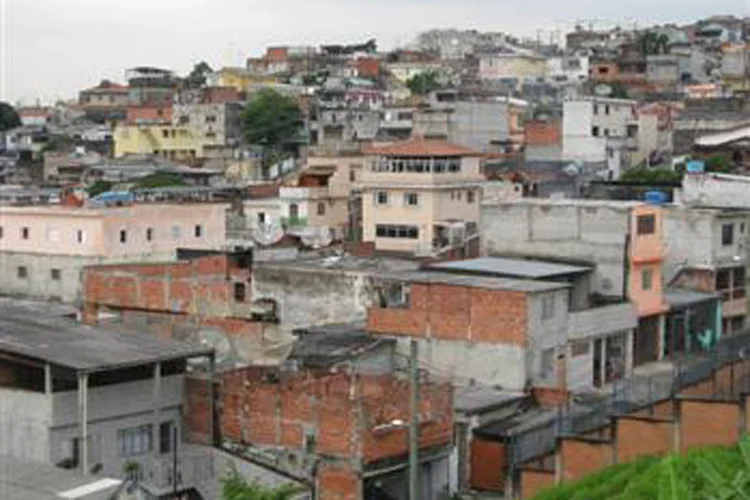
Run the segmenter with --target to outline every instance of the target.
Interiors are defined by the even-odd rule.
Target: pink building
[[[0,206],[0,278],[3,293],[56,299],[68,302],[76,300],[79,294],[81,269],[86,265],[102,263],[174,261],[177,248],[204,249],[221,249],[225,243],[225,205],[210,203],[197,204],[135,204],[127,206],[94,208],[59,205]]]

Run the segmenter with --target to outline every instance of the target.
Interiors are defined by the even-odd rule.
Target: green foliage
[[[247,142],[269,148],[277,149],[297,136],[300,128],[301,116],[300,110],[294,98],[282,94],[272,89],[266,88],[258,91],[247,105],[242,116],[244,135]]]
[[[645,457],[632,462],[614,466],[575,482],[548,489],[537,496],[534,500],[696,500],[700,499],[719,500],[750,500],[750,440],[744,438],[738,446],[725,448],[714,447],[692,450],[684,455],[670,455],[663,458]]]
[[[185,184],[183,180],[179,174],[164,172],[156,172],[156,173],[149,175],[138,180],[135,184],[134,188],[154,188],[176,186],[181,186]]]
[[[250,483],[247,482],[234,470],[222,479],[222,489],[221,500],[288,500],[294,498],[294,496],[301,492],[300,489],[292,485],[286,485],[278,487],[266,487],[256,482]]]
[[[94,197],[100,194],[111,190],[112,186],[112,182],[101,180],[97,180],[86,188],[87,192],[90,197]]]
[[[440,89],[439,76],[437,71],[432,70],[430,71],[426,71],[418,74],[409,79],[406,83],[407,86],[413,94],[420,95],[426,95],[435,90]]]
[[[9,104],[0,100],[0,132],[8,130],[17,127],[21,125],[21,121],[19,116],[14,108]]]
[[[610,84],[611,89],[611,93],[609,97],[616,98],[625,99],[629,98],[626,87],[622,83],[618,82],[615,82]]]
[[[204,61],[195,64],[189,75],[183,79],[185,87],[190,88],[198,88],[203,87],[206,83],[207,75],[213,71],[210,65]]]
[[[666,167],[647,168],[645,167],[635,167],[626,170],[621,176],[619,180],[623,181],[647,184],[676,183],[681,181],[683,174]]]
[[[733,165],[731,160],[728,155],[718,154],[708,158],[705,162],[705,168],[707,172],[729,173],[733,171]]]
[[[668,52],[669,44],[669,37],[665,34],[659,34],[653,31],[649,31],[639,35],[638,42],[639,50],[643,56],[665,54]]]

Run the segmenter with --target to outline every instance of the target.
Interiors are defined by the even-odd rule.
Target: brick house
[[[287,295],[276,296],[267,288],[284,266],[271,267],[261,293],[255,294],[250,255],[181,251],[181,261],[169,264],[94,266],[85,269],[83,319],[91,324],[98,320],[142,326],[157,335],[214,348],[219,375],[214,379],[217,389],[217,424],[215,443],[232,454],[281,472],[317,492],[317,499],[361,499],[378,492],[399,495],[406,490],[407,429],[402,422],[409,422],[409,386],[395,352],[395,342],[366,333],[359,326],[304,327],[305,317],[280,321]],[[453,423],[453,401],[451,384],[430,381],[425,375],[420,382],[420,471],[423,491],[448,492],[448,457],[452,449]],[[186,381],[185,429],[191,442],[211,443],[210,408],[204,397],[208,390],[206,378],[188,377]]]

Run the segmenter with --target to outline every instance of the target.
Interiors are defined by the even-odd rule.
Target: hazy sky
[[[268,44],[307,44],[360,42],[375,36],[382,48],[408,43],[417,32],[434,27],[472,28],[535,36],[537,29],[552,30],[569,28],[579,19],[594,19],[609,23],[687,22],[716,13],[750,15],[750,0],[323,0],[0,0],[0,99],[30,104],[39,99],[74,98],[78,89],[93,85],[103,78],[122,81],[125,68],[140,65],[164,66],[185,73],[195,61],[205,59],[213,66],[242,65],[245,57],[260,54]]]

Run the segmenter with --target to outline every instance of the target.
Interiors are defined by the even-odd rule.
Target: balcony
[[[308,226],[308,217],[282,217],[281,220],[282,226],[286,228],[300,228]]]
[[[215,480],[215,468],[213,450],[209,447],[187,444],[178,445],[176,465],[172,454],[166,454],[162,456],[146,456],[131,461],[139,466],[134,473],[141,484],[153,495],[159,497],[170,494],[174,491],[183,491],[193,488],[200,489]]]
[[[317,186],[315,187],[281,187],[279,190],[279,198],[291,200],[304,200],[324,198],[328,196],[328,186]]]
[[[568,340],[581,340],[599,336],[610,333],[632,329],[636,327],[638,322],[636,311],[630,302],[623,303],[570,312],[568,320]]]

